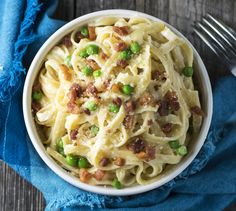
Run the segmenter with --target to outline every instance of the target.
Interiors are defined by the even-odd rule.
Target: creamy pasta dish
[[[48,154],[63,168],[84,182],[93,185],[113,186],[118,189],[131,186],[149,184],[159,179],[166,167],[179,163],[188,152],[188,144],[200,130],[203,114],[200,104],[198,91],[194,89],[193,77],[193,51],[186,41],[177,35],[161,22],[155,22],[148,19],[136,17],[128,19],[112,17],[105,17],[95,20],[87,25],[81,26],[64,37],[47,55],[32,90],[32,111],[35,116],[35,121]]]

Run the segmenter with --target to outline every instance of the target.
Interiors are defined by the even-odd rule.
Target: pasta
[[[83,182],[93,185],[110,185],[117,188],[148,184],[157,181],[168,165],[178,164],[187,153],[188,142],[199,132],[203,116],[200,103],[198,91],[194,89],[193,78],[193,53],[190,46],[161,22],[155,22],[148,19],[136,17],[128,19],[112,17],[104,17],[79,28],[63,38],[61,42],[47,54],[37,79],[34,84],[32,98],[32,108],[35,115],[35,121],[44,135],[43,142],[48,152],[60,166],[79,178]]]

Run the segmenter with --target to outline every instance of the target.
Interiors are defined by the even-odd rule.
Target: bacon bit
[[[115,51],[119,52],[126,49],[127,47],[126,43],[124,42],[118,42],[114,44],[114,47]]]
[[[78,114],[79,114],[81,110],[80,111],[80,107],[76,104],[76,101],[77,97],[80,97],[83,91],[79,84],[75,83],[74,82],[70,88],[69,97],[70,99],[68,103],[67,104],[67,108],[69,113]]]
[[[76,129],[74,129],[70,131],[70,136],[71,140],[76,140],[76,137],[78,133],[78,130]]]
[[[40,91],[41,89],[41,85],[39,81],[38,80],[34,82],[32,89],[34,91]]]
[[[93,26],[88,26],[89,36],[90,41],[91,40],[95,40],[96,38],[95,27]]]
[[[155,147],[153,146],[147,146],[145,150],[146,151],[142,151],[138,153],[136,153],[136,155],[138,158],[147,160],[147,161],[155,159]]]
[[[91,113],[88,108],[84,108],[84,110],[83,110],[85,114],[90,115]]]
[[[60,64],[59,67],[62,72],[63,76],[65,80],[70,81],[72,77],[70,72],[68,68],[65,64]]]
[[[169,113],[169,109],[168,102],[165,100],[161,101],[158,102],[159,105],[158,112],[160,116],[167,116]]]
[[[41,108],[41,104],[39,102],[33,101],[32,102],[32,108],[34,113],[38,112]]]
[[[124,103],[124,108],[128,114],[129,113],[134,112],[134,111],[136,107],[135,103],[131,100],[129,100]]]
[[[86,89],[86,92],[89,96],[89,94],[93,96],[97,96],[98,92],[97,88],[92,84],[94,83],[90,83],[90,85],[89,83]]]
[[[192,113],[197,115],[204,116],[204,112],[202,110],[199,106],[193,106],[192,108],[191,106],[191,111]]]
[[[110,85],[111,79],[106,79],[103,83],[105,89],[108,89]]]
[[[142,152],[136,153],[136,156],[141,159],[145,159],[146,157],[146,153],[144,151],[140,151]]]
[[[178,111],[180,109],[180,105],[178,101],[178,97],[175,91],[169,91],[165,94],[164,99],[164,100],[158,102],[159,106],[158,111],[161,117],[162,116],[166,116],[170,113],[169,112],[171,108],[173,111]]]
[[[104,157],[100,160],[99,165],[103,167],[107,166],[110,162],[109,158],[105,157]]]
[[[152,106],[154,103],[154,97],[148,92],[144,92],[144,93],[139,99],[139,103],[143,106],[151,104]]]
[[[168,91],[165,95],[164,97],[167,101],[169,105],[169,106],[172,110],[177,111],[181,108],[180,107],[178,100],[178,97],[175,91]]]
[[[147,145],[147,143],[141,139],[139,138],[138,137],[135,141],[131,142],[127,145],[128,150],[131,150],[138,158],[147,160],[147,161],[151,160],[155,158],[155,154],[156,150],[155,151],[155,146]]]
[[[103,52],[101,53],[101,57],[104,61],[105,60],[109,58],[108,55]]]
[[[149,160],[155,159],[155,152],[156,154],[155,146],[150,146],[146,147],[146,159]]]
[[[100,181],[104,178],[105,174],[105,172],[99,169],[94,173],[93,177],[97,180]]]
[[[72,44],[71,40],[70,35],[69,36],[65,36],[63,39],[63,44],[68,48],[72,46]]]
[[[122,157],[117,157],[114,162],[115,165],[119,166],[123,166],[125,163],[125,159],[121,158]]]
[[[167,91],[167,92],[164,97],[167,101],[177,101],[178,99],[178,97],[175,91]]]
[[[164,124],[161,128],[163,132],[167,134],[171,132],[172,128],[172,123],[168,123]]]
[[[180,109],[180,105],[178,101],[172,101],[171,103],[170,101],[170,106],[174,111],[178,111]]]
[[[80,41],[80,40],[84,38],[84,37],[79,30],[75,35],[75,40],[78,44]]]
[[[71,99],[73,99],[74,102],[78,96],[79,97],[82,95],[83,91],[81,87],[78,83],[73,83],[69,90],[70,91]]]
[[[91,179],[92,175],[85,169],[80,169],[79,174],[80,181],[86,183]]]
[[[120,88],[119,84],[113,84],[111,88],[111,91],[117,93],[120,91]]]
[[[100,69],[100,66],[96,63],[97,62],[92,59],[87,59],[86,61],[87,65],[88,65],[94,70]]]
[[[69,113],[75,114],[79,114],[81,111],[80,107],[74,102],[70,101],[67,103],[67,109]]]
[[[121,106],[122,102],[122,99],[118,97],[114,99],[113,100],[112,102],[117,105],[120,106]]]
[[[136,138],[136,139],[128,144],[127,145],[127,149],[133,152],[134,153],[138,153],[145,150],[146,144],[147,143],[143,140],[139,138]]]
[[[165,72],[161,72],[158,70],[154,70],[156,71],[153,71],[151,75],[153,76],[151,76],[152,80],[160,80],[165,81],[166,79]]]
[[[120,59],[122,60],[118,60],[117,62],[117,66],[120,66],[121,68],[125,68],[128,64],[126,60]]]
[[[134,115],[128,115],[124,118],[123,122],[123,126],[124,125],[126,129],[128,129],[132,128],[132,127],[134,123]]]
[[[147,122],[148,127],[149,126],[153,124],[153,120],[151,119],[150,118]]]
[[[127,26],[120,27],[116,26],[113,26],[113,31],[122,36],[130,34],[129,33],[129,27]]]

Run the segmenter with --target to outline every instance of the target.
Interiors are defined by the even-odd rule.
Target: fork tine
[[[232,66],[231,60],[227,55],[223,49],[218,45],[213,43],[212,41],[212,37],[204,31],[201,31],[201,27],[199,30],[197,27],[194,27],[194,30],[197,35],[207,44],[210,48],[218,57],[222,57],[225,58],[225,61],[227,65]]]
[[[221,48],[223,50],[226,52],[227,52],[225,48],[222,44],[222,43],[217,40],[209,30],[209,29],[206,28],[203,24],[199,23],[197,23],[197,24],[201,30],[205,32],[211,39],[215,41],[215,43],[217,43]]]
[[[220,27],[220,30],[218,26],[218,29],[216,25],[212,20],[208,20],[205,18],[203,18],[203,22],[206,27],[210,28],[214,32],[216,36],[216,40],[218,40],[224,47],[227,51],[228,52],[230,52],[234,54],[233,56],[236,57],[236,52],[235,48],[236,50],[234,43],[231,43],[229,39],[227,39],[226,35],[225,37],[223,32],[222,34],[222,30]]]
[[[207,37],[203,34],[196,28],[194,28],[195,33],[205,42],[216,55],[220,56],[216,50],[213,46],[209,41]]]
[[[216,33],[226,42],[228,43],[228,45],[232,46],[232,44],[226,39],[227,38],[223,36],[221,32],[220,34],[220,32],[217,28],[216,30],[216,27],[212,24],[205,18],[203,18],[203,22],[207,25]]]
[[[234,39],[235,42],[236,40],[236,32],[231,28],[227,26],[223,23],[222,23],[217,20],[212,16],[209,14],[207,14],[207,17],[211,19],[213,21],[221,28],[233,39]]]

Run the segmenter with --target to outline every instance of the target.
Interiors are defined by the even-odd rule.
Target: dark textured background
[[[221,19],[233,28],[236,28],[236,0],[155,0],[59,0],[59,4],[54,17],[68,21],[85,14],[95,11],[106,9],[128,9],[141,11],[157,17],[169,23],[175,27],[180,31],[191,41],[198,51],[203,59],[209,73],[213,87],[218,78],[229,73],[227,69],[223,66],[212,52],[198,39],[196,35],[192,33],[192,25],[195,21],[200,20],[207,12]],[[44,210],[45,202],[41,193],[31,185],[20,177],[5,164],[0,161],[0,211],[33,211]],[[226,210],[229,211],[236,210],[236,205],[230,205],[232,206]]]

